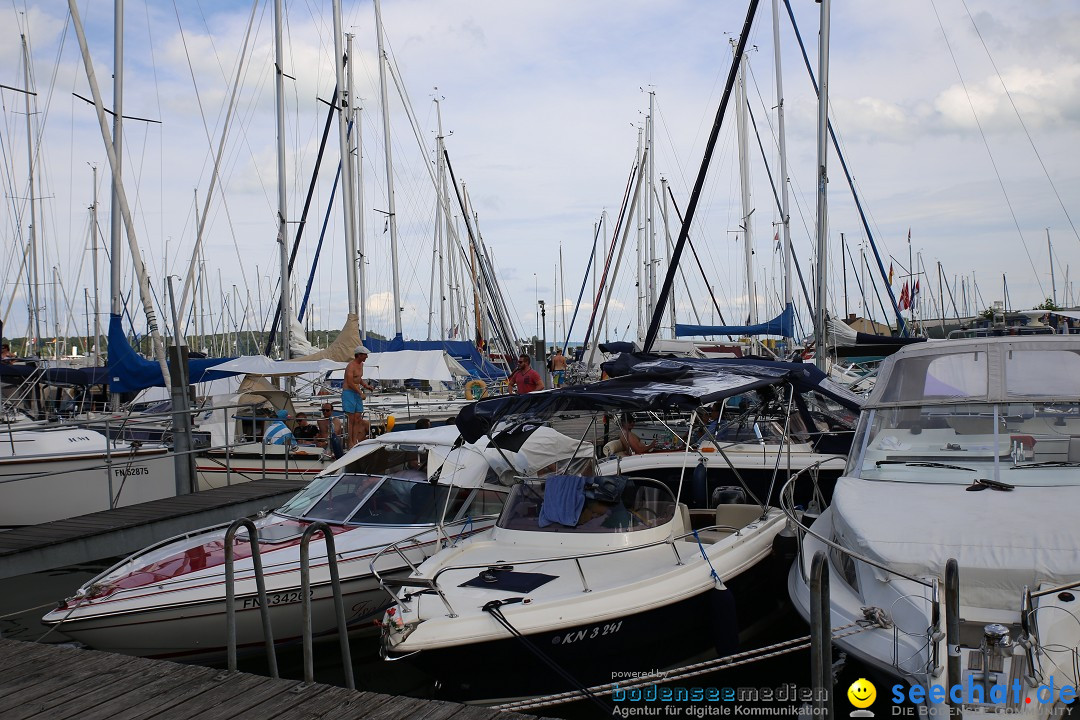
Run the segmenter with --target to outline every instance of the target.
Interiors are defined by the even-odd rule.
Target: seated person
[[[335,458],[340,458],[344,451],[341,440],[343,433],[340,416],[335,417],[332,403],[326,402],[321,407],[322,417],[318,418],[317,425],[318,431],[316,437],[316,445],[329,449]]]
[[[394,474],[395,477],[408,480],[421,480],[426,481],[428,477],[423,465],[423,461],[421,455],[411,455],[402,470]]]
[[[620,431],[620,438],[628,455],[642,454],[652,452],[658,449],[658,445],[656,441],[647,444],[643,441],[633,432],[634,424],[632,413],[623,413]]]
[[[292,432],[297,441],[301,444],[306,445],[316,445],[320,429],[315,425],[309,424],[307,414],[303,412],[299,412],[296,416],[296,425]]]
[[[691,440],[691,445],[699,445],[702,441],[716,442],[716,438],[719,427],[722,410],[722,402],[717,402],[705,409],[702,414],[702,418],[703,426],[696,429]]]
[[[296,440],[294,435],[285,422],[288,417],[288,412],[283,409],[276,412],[277,420],[267,426],[263,436],[263,443],[271,445],[296,445]]]

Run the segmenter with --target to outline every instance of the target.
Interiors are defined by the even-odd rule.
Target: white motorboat
[[[1011,713],[1033,718],[1058,717],[1076,697],[1080,643],[1080,526],[1075,515],[1080,496],[1080,341],[1063,335],[966,339],[908,347],[886,360],[859,423],[848,467],[835,489],[831,506],[803,533],[798,560],[789,573],[789,593],[803,616],[809,615],[811,562],[818,551],[828,556],[830,624],[860,623],[869,627],[833,642],[897,684],[877,691],[879,705],[900,696],[931,712],[975,718]]]
[[[757,619],[777,609],[775,589],[787,566],[771,561],[774,539],[786,525],[782,511],[762,505],[732,504],[688,508],[685,483],[673,486],[651,478],[586,474],[525,478],[514,489],[493,531],[436,554],[408,578],[383,581],[397,596],[384,621],[383,650],[389,658],[405,658],[435,678],[451,699],[485,701],[571,690],[665,668],[705,652],[732,653]],[[582,410],[656,412],[662,409],[695,413],[703,406],[799,375],[802,370],[782,366],[740,367],[713,361],[637,357],[626,374],[590,385],[480,401],[458,416],[463,437],[475,439],[506,421]]]
[[[26,430],[9,430],[0,435],[0,526],[13,527],[47,522],[173,496],[176,492],[172,458],[167,447],[108,439],[105,435],[85,428],[60,427],[56,429]]]
[[[580,453],[579,442],[546,428],[533,433],[515,451],[462,443],[454,426],[387,434],[357,445],[281,508],[255,521],[275,642],[295,641],[302,633],[299,539],[310,524],[321,520],[332,528],[347,617],[356,632],[372,629],[387,599],[372,577],[369,565],[374,555],[388,545],[408,537],[416,537],[402,555],[384,556],[377,565],[381,573],[398,573],[423,560],[442,545],[490,527],[505,498],[507,487],[499,482],[501,474],[534,471]],[[224,541],[227,527],[219,526],[168,540],[134,554],[82,586],[77,593],[44,617],[43,622],[96,649],[136,655],[190,660],[223,658],[226,646]],[[234,540],[238,647],[261,648],[263,639],[250,544],[243,530]],[[310,542],[313,633],[317,635],[337,630],[324,541],[318,535]]]
[[[417,569],[386,618],[383,645],[388,658],[403,657],[437,679],[444,691],[456,699],[487,701],[575,689],[661,669],[709,650],[727,654],[737,649],[740,631],[774,605],[753,600],[772,586],[770,557],[773,539],[786,525],[781,511],[748,505],[722,505],[714,510],[690,510],[661,483],[643,478],[562,476],[516,484],[494,531],[439,553]],[[579,509],[567,523],[544,524],[546,499],[557,482],[562,496],[567,485],[575,485]]]

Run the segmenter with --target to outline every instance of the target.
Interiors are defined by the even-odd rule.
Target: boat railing
[[[273,679],[279,677],[263,571],[257,529],[253,522],[245,518],[240,518],[230,524],[224,538],[226,606],[226,625],[228,670],[234,673],[237,669],[237,643],[234,550],[234,538],[241,527],[247,529],[257,589],[259,607],[270,675]]]
[[[832,550],[855,561],[862,562],[889,575],[899,577],[928,589],[930,593],[931,622],[926,631],[927,642],[930,648],[927,664],[927,671],[935,669],[939,666],[939,644],[937,640],[941,635],[941,596],[939,579],[935,577],[929,579],[905,573],[843,546],[833,540],[814,531],[804,521],[804,515],[794,502],[795,486],[800,479],[826,460],[821,460],[795,473],[783,486],[780,493],[780,506],[795,532],[797,547],[796,563],[803,581],[809,584],[809,579],[806,570],[804,540],[808,534]]]
[[[300,548],[303,641],[304,682],[308,684],[314,683],[314,658],[312,634],[311,588],[310,573],[310,540],[316,532],[322,533],[325,545],[337,626],[337,632],[342,655],[342,668],[344,672],[347,690],[355,690],[355,681],[352,667],[348,633],[344,609],[334,536],[332,531],[326,523],[318,521],[308,526],[301,537]]]
[[[714,531],[727,532],[739,537],[744,529],[726,525],[712,525],[647,543],[630,547],[614,548],[597,552],[580,553],[576,554],[514,560],[507,565],[515,566],[562,562],[574,562],[584,593],[592,592],[580,561],[639,551],[665,545],[671,548],[675,558],[675,565],[680,566],[685,564],[677,546],[676,542],[689,540],[700,546],[701,540],[697,538],[700,533]],[[417,588],[433,592],[439,596],[447,610],[449,617],[458,617],[438,583],[440,576],[447,572],[466,570],[500,570],[500,565],[478,564],[451,565],[440,568],[430,577],[417,577],[415,569],[412,577],[385,580],[377,578],[385,590],[390,593],[396,603],[401,604],[402,600],[394,590],[398,588]],[[761,522],[761,518],[756,518],[753,523]]]

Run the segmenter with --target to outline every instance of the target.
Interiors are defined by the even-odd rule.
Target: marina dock
[[[18,576],[130,553],[166,538],[203,527],[227,522],[278,506],[308,483],[307,479],[266,479],[242,483],[8,531],[0,534],[0,579]]]
[[[338,720],[393,718],[422,718],[429,720],[486,720],[490,718],[525,718],[530,716],[435,700],[428,700],[357,691],[316,683],[308,685],[296,680],[274,679],[250,674],[59,646],[0,639],[0,716],[8,720],[23,720],[34,717],[127,720],[146,718],[177,720],[196,718],[207,720],[254,718],[265,720],[331,717]]]

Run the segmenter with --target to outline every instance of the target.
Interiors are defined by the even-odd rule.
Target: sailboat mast
[[[122,246],[122,214],[120,209],[118,187],[122,173],[123,95],[124,7],[124,0],[114,0],[114,23],[113,104],[113,147],[117,162],[111,173],[110,244],[110,316],[119,316],[122,312],[121,250]],[[119,409],[120,397],[119,393],[110,393],[110,408],[115,411]]]
[[[648,310],[647,315],[650,319],[655,310],[657,293],[656,282],[656,264],[658,260],[656,248],[656,236],[654,207],[655,185],[654,118],[655,90],[649,90],[649,113],[646,119],[646,157],[648,164],[648,171],[644,218],[648,242],[647,303]]]
[[[385,168],[387,179],[387,210],[389,227],[395,331],[395,337],[402,337],[401,305],[400,298],[398,255],[398,243],[393,180],[393,172],[386,72],[387,60],[384,47],[384,33],[379,0],[374,0],[376,20],[380,88],[384,141]]]
[[[774,53],[774,61],[776,81],[778,146],[780,158],[781,212],[781,231],[783,254],[783,278],[785,311],[793,305],[793,292],[791,272],[790,222],[784,103],[780,41],[780,20],[778,0],[772,0]],[[793,338],[785,337],[785,346],[790,351]]]
[[[364,181],[362,127],[362,109],[356,99],[354,87],[354,69],[357,63],[353,62],[347,66],[348,76],[348,89],[353,117],[353,133],[356,143],[356,153],[355,158],[357,219],[355,224],[356,232],[356,256],[351,261],[357,270],[358,292],[359,329],[361,340],[366,339],[366,292],[364,210]],[[353,58],[353,34],[347,34],[347,55]]]
[[[637,336],[640,341],[644,338],[645,328],[644,314],[642,306],[643,300],[648,301],[644,292],[645,278],[644,251],[644,228],[645,224],[642,198],[635,198],[634,206],[637,220],[636,231],[636,273],[635,278],[637,325]],[[639,166],[643,177],[647,177],[647,171],[644,164],[645,160],[644,143],[644,129],[639,126],[637,153]]]
[[[436,193],[439,197],[437,204],[436,222],[438,255],[438,269],[439,283],[436,291],[439,295],[439,320],[440,340],[447,340],[446,323],[446,302],[447,298],[444,289],[448,284],[446,277],[445,257],[451,238],[450,219],[448,213],[448,198],[446,184],[444,137],[441,119],[441,109],[440,98],[435,99],[437,122],[437,184]]]
[[[28,44],[25,34],[21,34],[21,39],[24,64],[24,83],[27,91],[24,95],[26,119],[28,175],[29,179],[29,238],[31,273],[30,299],[34,350],[35,355],[40,355],[41,332],[40,323],[40,292],[39,263],[37,250],[36,221],[36,206],[34,172],[35,149],[32,130],[30,96],[31,89]]]
[[[1047,226],[1046,230],[1048,249],[1049,260],[1052,289],[1052,301],[1056,306],[1056,281],[1053,263],[1053,253],[1049,229]]]
[[[279,247],[280,263],[280,319],[281,359],[288,359],[291,342],[291,322],[292,316],[290,294],[289,250],[287,242],[287,197],[286,188],[283,62],[282,37],[282,0],[274,0],[275,51],[275,94],[277,141],[278,226],[277,242]]]
[[[747,102],[746,85],[746,58],[745,53],[739,60],[738,80],[736,86],[737,125],[741,194],[742,224],[748,309],[748,322],[752,325],[757,323],[757,310],[753,250],[753,236],[751,224],[751,215],[753,211],[751,205],[749,171]],[[732,42],[733,51],[736,45]]]
[[[815,306],[815,365],[825,372],[827,356],[825,349],[826,323],[826,277],[827,255],[827,145],[829,66],[829,41],[831,0],[821,0],[819,52],[819,88],[817,158],[818,172],[816,237],[817,241],[817,269]]]
[[[352,166],[352,158],[348,136],[349,107],[353,103],[351,82],[346,91],[344,64],[348,62],[350,70],[348,79],[352,80],[352,67],[355,61],[352,54],[350,36],[349,41],[350,48],[347,55],[343,53],[342,40],[342,17],[341,0],[333,0],[332,6],[333,22],[336,84],[338,91],[336,101],[338,113],[338,135],[343,177],[342,198],[344,224],[348,310],[349,315],[358,315],[358,293],[356,261],[355,201]]]
[[[98,366],[100,359],[100,345],[101,331],[99,297],[99,279],[98,260],[97,227],[98,194],[97,189],[97,167],[93,164],[93,203],[91,207],[91,213],[90,232],[93,280],[94,334],[92,364]]]

